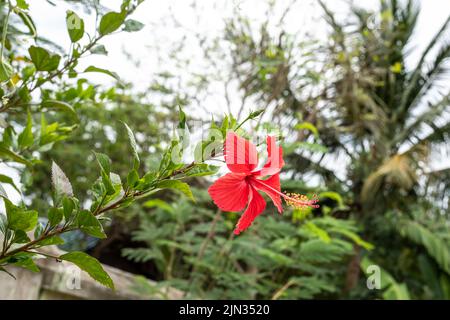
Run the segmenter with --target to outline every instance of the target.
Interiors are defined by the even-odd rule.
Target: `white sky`
[[[152,81],[154,74],[169,68],[170,59],[167,55],[169,49],[174,47],[186,34],[192,35],[193,31],[212,36],[220,34],[224,18],[232,16],[233,8],[238,7],[256,24],[263,19],[267,1],[255,0],[197,0],[198,9],[191,8],[191,1],[183,0],[172,0],[164,1],[146,0],[131,17],[146,24],[145,29],[135,33],[120,33],[108,36],[102,41],[109,53],[108,56],[92,55],[83,59],[79,67],[79,71],[90,64],[117,72],[122,79],[133,83],[138,90],[146,88]],[[53,6],[44,0],[30,0],[31,14],[37,27],[37,33],[69,49],[70,43],[65,24],[65,11],[70,8],[65,2],[53,0],[58,6]],[[413,37],[417,50],[411,57],[410,64],[414,62],[429,41],[450,14],[450,0],[424,0],[420,2],[421,12],[416,33]],[[289,31],[303,34],[310,33],[319,39],[326,36],[326,25],[322,17],[323,13],[316,0],[298,0],[287,16],[285,27]],[[217,95],[205,98],[202,108],[212,110],[225,110],[223,93],[218,89]],[[329,8],[345,17],[346,11],[345,1],[337,0],[324,0]],[[85,20],[85,31],[93,35],[94,27],[94,18],[81,10],[74,10]],[[201,67],[201,51],[195,42],[188,41],[188,51],[194,60],[198,59],[199,67]],[[97,83],[113,83],[109,76],[98,74],[90,74],[86,77]],[[121,0],[109,0],[100,2],[112,10],[118,10]],[[378,5],[379,0],[359,0],[358,4],[372,9]],[[276,7],[282,9],[292,1],[286,0],[276,0]],[[170,11],[183,26],[177,27],[168,18]],[[139,64],[138,68],[123,52],[124,48]],[[9,195],[16,194],[9,186],[5,186]],[[233,109],[237,111],[239,99],[235,99]],[[10,171],[0,163],[0,172]],[[158,56],[168,63],[161,65]]]
[[[162,70],[167,66],[158,65],[157,55],[154,49],[155,45],[168,48],[193,30],[202,34],[218,35],[223,25],[223,19],[232,15],[232,8],[237,7],[256,22],[262,19],[266,6],[266,1],[258,0],[197,0],[199,10],[191,9],[191,1],[185,0],[173,0],[161,1],[146,0],[131,17],[146,24],[144,29],[136,33],[120,33],[106,37],[102,42],[109,52],[109,56],[91,56],[84,59],[83,65],[93,65],[114,69],[123,79],[133,82],[139,89],[144,88],[151,82],[153,74]],[[55,1],[58,5],[54,7],[44,0],[30,0],[31,14],[36,24],[38,33],[68,48],[70,44],[65,25],[65,12],[69,7],[65,2]],[[421,5],[421,11],[416,34],[413,38],[418,50],[412,57],[413,61],[450,14],[450,0],[422,0]],[[322,17],[323,13],[316,0],[298,0],[286,19],[286,26],[289,31],[304,33],[309,32],[319,38],[326,36],[325,31],[326,26]],[[335,12],[345,16],[347,6],[343,0],[326,0],[325,3]],[[94,19],[78,9],[78,13],[85,21],[86,31],[92,34],[94,29]],[[358,5],[370,8],[378,6],[379,0],[358,0]],[[118,10],[121,0],[109,0],[100,2],[113,10]],[[141,64],[138,68],[124,56],[123,51],[124,47]],[[175,28],[167,18],[171,11],[183,27]],[[283,8],[292,1],[288,0],[276,0],[276,8]],[[92,76],[97,81],[108,81],[107,76]],[[193,46],[190,50],[192,55],[202,53]],[[159,52],[163,55],[168,52]],[[198,20],[197,14],[201,14]]]

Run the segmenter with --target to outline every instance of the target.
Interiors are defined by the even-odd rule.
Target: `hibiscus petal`
[[[266,206],[266,203],[263,197],[259,194],[257,190],[252,187],[250,187],[249,205],[239,220],[234,231],[236,235],[248,228],[259,214],[263,212]]]
[[[280,181],[279,174],[276,174],[266,180],[252,179],[251,182],[252,186],[261,191],[265,193],[270,197],[274,204],[277,208],[279,213],[282,213],[283,210],[282,205],[282,200],[280,195],[281,191]]]
[[[273,175],[279,173],[284,165],[283,155],[283,151],[281,147],[276,145],[276,138],[272,136],[267,136],[267,146],[268,160],[262,169],[253,174],[261,176]]]
[[[256,147],[252,143],[245,139],[238,136],[233,132],[228,132],[225,142],[224,149],[225,160],[228,167],[232,172],[239,173],[249,173],[257,167],[258,163],[258,157]]]
[[[246,176],[242,174],[228,173],[217,180],[213,185],[209,187],[208,192],[216,205],[223,211],[240,211],[244,209],[248,201],[249,195],[249,190],[250,186],[245,179]]]

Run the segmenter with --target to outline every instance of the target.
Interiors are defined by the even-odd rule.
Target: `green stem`
[[[9,6],[8,11],[6,16],[5,19],[2,32],[2,46],[0,50],[0,60],[3,65],[3,54],[6,42],[7,33],[9,20],[10,14],[12,9],[10,4],[8,0]]]

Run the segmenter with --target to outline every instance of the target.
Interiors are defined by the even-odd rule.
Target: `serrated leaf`
[[[188,184],[180,181],[178,180],[164,180],[158,183],[157,182],[156,188],[160,188],[162,189],[169,188],[177,190],[183,193],[184,194],[193,201],[195,202],[195,199],[190,188]]]
[[[103,285],[112,289],[114,289],[114,285],[112,280],[108,274],[105,271],[99,261],[85,253],[81,252],[70,252],[59,257],[60,259],[71,262],[78,266],[81,269],[89,274],[93,279],[97,281]]]
[[[33,230],[37,223],[38,219],[38,213],[33,210],[26,210],[16,206],[9,201],[8,199],[4,198],[4,200],[6,211],[8,224],[8,228],[15,231],[21,230],[24,231],[29,231]]]
[[[29,270],[33,272],[39,272],[40,270],[34,262],[32,258],[33,254],[25,253],[19,253],[10,258],[8,262],[16,266],[18,266]]]
[[[31,241],[26,232],[21,230],[17,230],[16,232],[15,230],[13,241],[11,242],[15,243],[19,243],[19,244],[23,243],[27,243]]]
[[[67,223],[67,221],[69,221],[73,214],[74,208],[75,208],[75,204],[73,200],[70,198],[66,196],[64,196],[62,200],[63,210],[64,217]]]
[[[220,167],[212,165],[204,164],[196,164],[193,168],[186,173],[186,176],[191,177],[196,177],[212,175],[216,173],[219,169]]]
[[[48,219],[51,227],[57,226],[62,220],[63,218],[63,210],[59,208],[57,208],[51,207],[48,213]]]
[[[109,157],[106,154],[100,153],[93,152],[101,169],[108,175],[110,174],[111,170],[111,161]]]
[[[137,145],[135,137],[132,131],[128,125],[124,122],[122,122],[124,125],[126,129],[130,144],[130,145],[132,149],[134,162],[133,164],[133,168],[136,170],[139,168],[140,160],[137,149]]]
[[[116,191],[110,177],[106,172],[102,170],[101,173],[102,181],[106,189],[106,194],[109,195],[113,195]]]
[[[54,245],[60,245],[64,244],[64,240],[59,236],[51,236],[53,237],[46,238],[38,242],[37,245],[39,247]]]
[[[87,210],[83,210],[79,212],[77,220],[77,224],[80,229],[90,235],[101,239],[106,238],[106,235],[103,230],[103,227],[96,217],[89,211]]]
[[[129,187],[133,188],[139,180],[139,176],[137,171],[133,169],[133,170],[130,171],[127,177],[127,183]]]
[[[64,173],[57,164],[53,161],[52,164],[52,183],[54,188],[57,195],[65,195],[71,197],[73,196],[73,191],[72,186],[69,180]]]

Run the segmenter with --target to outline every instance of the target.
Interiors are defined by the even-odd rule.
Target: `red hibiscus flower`
[[[282,201],[282,197],[287,204],[296,207],[318,207],[316,198],[309,200],[307,197],[296,194],[285,194],[281,192],[279,173],[284,165],[282,154],[282,148],[276,145],[276,139],[271,136],[267,136],[267,145],[268,159],[265,165],[261,169],[257,169],[258,161],[258,156],[256,148],[251,142],[238,136],[234,132],[229,132],[225,140],[224,151],[225,161],[230,172],[219,178],[208,190],[209,193],[215,204],[223,211],[240,211],[247,207],[237,224],[234,233],[238,234],[248,228],[254,220],[266,208],[266,203],[259,191],[266,193],[277,208],[279,213],[283,212]]]

